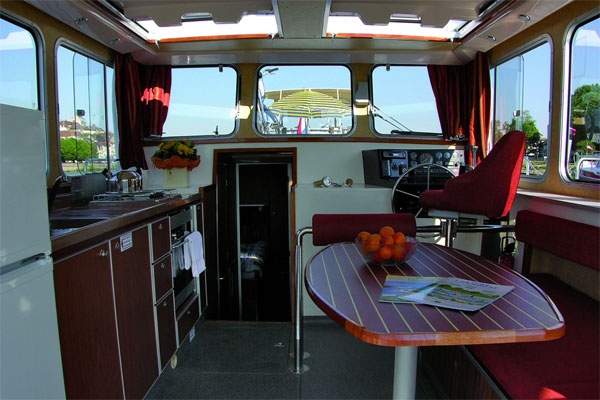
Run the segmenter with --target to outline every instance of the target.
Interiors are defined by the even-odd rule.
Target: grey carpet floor
[[[329,320],[316,320],[304,322],[304,349],[310,356],[304,361],[309,370],[299,375],[289,372],[293,362],[289,355],[292,341],[292,325],[288,323],[263,323],[203,321],[197,325],[194,339],[183,344],[178,351],[178,364],[176,368],[167,367],[148,394],[148,399],[387,399],[392,397],[394,349],[367,344],[357,339]],[[417,398],[438,398],[438,394],[420,371],[417,383]]]

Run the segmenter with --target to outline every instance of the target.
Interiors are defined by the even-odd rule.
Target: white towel
[[[184,261],[185,269],[192,269],[192,276],[197,277],[206,269],[203,253],[203,244],[202,235],[198,231],[194,231],[185,238],[183,246],[184,248]]]

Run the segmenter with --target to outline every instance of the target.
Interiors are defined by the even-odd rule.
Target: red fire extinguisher
[[[498,260],[499,264],[509,268],[514,269],[514,265],[515,261],[513,253],[514,253],[516,244],[516,239],[512,237],[507,235],[507,236],[503,237],[501,242],[502,252]]]

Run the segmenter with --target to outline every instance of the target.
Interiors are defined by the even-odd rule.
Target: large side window
[[[37,45],[33,34],[25,28],[0,17],[0,103],[26,108],[35,109],[40,109],[39,94],[39,86],[37,52]]]
[[[503,135],[513,130],[519,130],[526,133],[526,149],[521,173],[525,176],[540,177],[546,173],[549,150],[548,138],[550,119],[551,71],[552,59],[551,46],[547,39],[542,39],[528,46],[508,59],[503,60],[492,68],[492,81],[495,85],[494,96],[494,115],[493,120],[494,134],[496,141]]]
[[[235,132],[237,124],[237,107],[238,79],[237,72],[234,68],[225,66],[217,66],[213,67],[172,67],[172,79],[169,106],[167,118],[163,127],[163,137],[211,136],[215,137],[229,135]]]
[[[344,135],[350,133],[353,127],[353,119],[351,85],[351,72],[347,67],[338,65],[277,65],[263,67],[259,70],[255,114],[256,129],[260,134],[268,137],[286,135]]]
[[[600,19],[597,15],[594,19],[586,21],[576,26],[570,37],[569,73],[569,93],[568,124],[564,133],[564,145],[565,153],[563,159],[565,171],[568,179],[579,182],[600,183]]]
[[[99,172],[106,168],[114,170],[118,168],[115,162],[117,157],[118,139],[115,112],[116,107],[114,101],[114,70],[106,64],[64,45],[60,45],[57,50],[56,57],[57,91],[58,96],[60,153],[63,172],[68,175],[75,175],[88,173]]]
[[[420,134],[438,136],[442,135],[436,103],[426,66],[378,66],[373,69],[371,78],[372,84],[372,112],[373,126],[376,133],[383,136],[387,136],[395,134]]]

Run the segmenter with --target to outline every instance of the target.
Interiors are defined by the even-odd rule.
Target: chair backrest
[[[361,231],[366,231],[372,233],[379,232],[380,228],[384,226],[391,226],[397,232],[402,232],[407,236],[416,236],[416,221],[413,214],[405,213],[398,214],[313,214],[312,224],[313,245],[321,246],[339,242],[353,241]]]
[[[518,131],[511,131],[503,136],[493,148],[491,152],[472,170],[446,182],[443,190],[438,192],[439,196],[432,196],[425,191],[420,197],[421,203],[425,208],[436,208],[467,213],[486,215],[490,218],[502,217],[508,214],[515,198],[521,171],[526,137],[525,133]],[[435,202],[432,207],[430,196]]]

